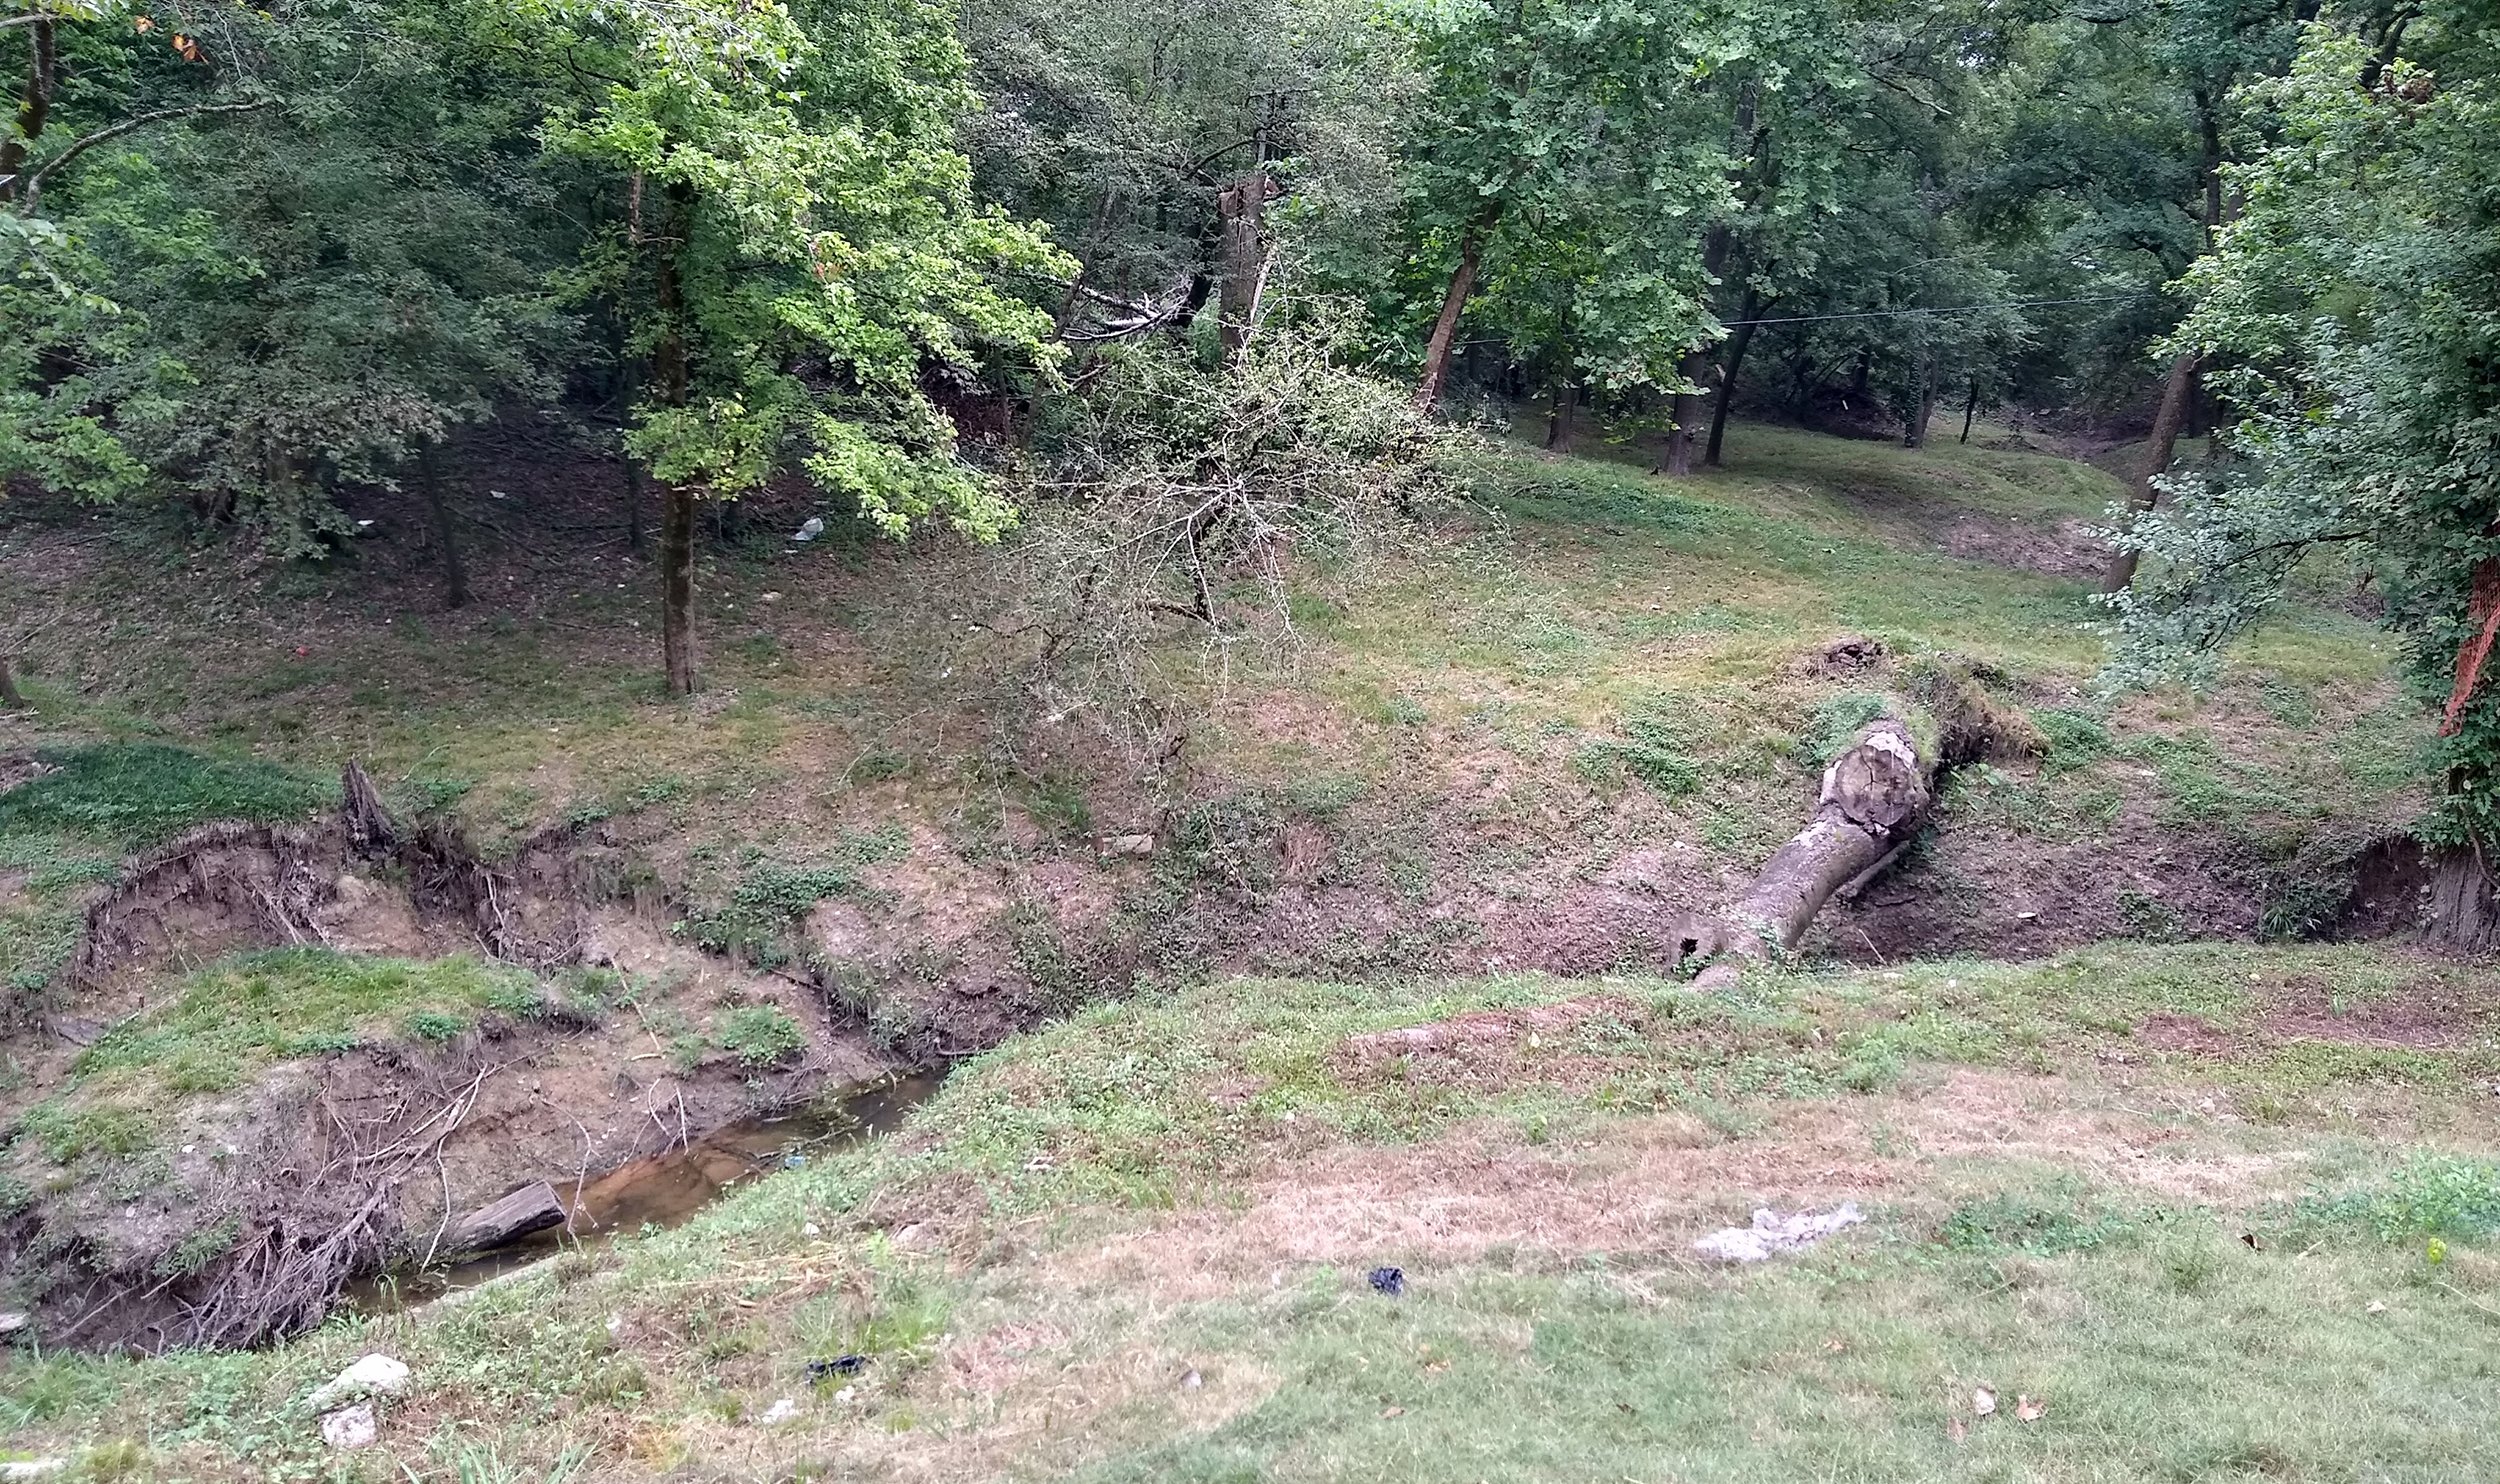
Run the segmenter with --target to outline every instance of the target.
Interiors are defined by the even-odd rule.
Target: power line
[[[2126,302],[2157,297],[2153,292],[2135,294],[2015,301],[1990,304],[1857,312],[1730,321],[1721,322],[1727,327],[1779,325],[1801,323],[1872,318],[1954,314],[1991,310],[2070,305]]]

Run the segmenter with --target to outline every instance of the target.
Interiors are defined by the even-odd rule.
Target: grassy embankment
[[[135,1477],[540,1478],[576,1459],[587,1477],[1863,1479],[2460,1478],[2500,1467],[2484,1408],[2500,1306],[2500,1172],[2489,1163],[2496,1054],[2484,975],[2383,951],[2129,947],[2020,968],[1949,962],[1843,976],[1763,979],[1716,998],[1664,981],[1224,982],[1091,1011],[966,1066],[900,1137],[774,1176],[682,1229],[581,1256],[425,1313],[345,1323],[274,1355],[12,1362],[5,1419],[22,1449],[82,1449]],[[326,1460],[295,1400],[352,1356],[379,1347],[415,1365],[417,1389],[384,1409],[386,1456]],[[1689,1239],[1758,1205],[1822,1204],[1859,1200],[1870,1221],[1804,1256],[1745,1271],[1695,1261]],[[1465,1015],[1471,1033],[1405,1054],[1351,1037]],[[867,1354],[857,1375],[810,1381],[808,1360]],[[1404,1298],[1370,1293],[1363,1272],[1402,1265]],[[786,1396],[798,1416],[770,1429],[753,1421]],[[2013,1417],[2017,1394],[2046,1399],[2038,1422]],[[1973,1415],[1976,1387],[2000,1392],[1998,1416]]]
[[[1768,984],[1716,1003],[1647,977],[1606,982],[1601,1012],[1491,1041],[1486,1066],[1349,1062],[1345,1034],[1575,994],[1553,981],[1220,981],[1090,1013],[966,1071],[909,1138],[773,1181],[688,1232],[575,1263],[430,1317],[347,1329],[271,1356],[11,1365],[17,1446],[84,1446],[169,1475],[275,1476],[327,1467],[287,1401],[364,1346],[404,1351],[426,1379],[388,1423],[392,1448],[419,1472],[544,1470],[578,1443],[600,1474],[707,1476],[874,1465],[944,1477],[1082,1467],[1108,1477],[1369,1474],[1578,1477],[1929,1476],[1947,1460],[2055,1479],[2320,1471],[2358,1455],[2394,1477],[2470,1440],[2438,1387],[2390,1390],[2426,1354],[2462,1383],[2489,1296],[2472,1238],[2488,1211],[2487,1171],[2406,1151],[2485,1148],[2486,1030],[2471,1014],[2340,1045],[2332,1018],[2445,974],[2372,953],[2135,949],[2027,968],[1957,965]],[[1959,654],[2002,670],[2054,744],[2042,768],[1968,773],[1945,810],[1946,830],[2089,843],[2129,824],[2240,841],[2260,861],[2402,821],[2417,794],[2420,727],[2361,621],[2304,606],[2255,634],[2218,692],[2099,705],[2086,689],[2100,651],[2084,586],[2040,540],[2095,517],[2116,486],[2080,464],[1952,447],[1924,454],[1746,429],[1729,473],[1674,485],[1625,460],[1503,456],[1494,522],[1417,545],[1351,601],[1305,595],[1298,660],[1202,682],[1201,772],[1238,790],[1327,796],[1343,864],[1414,899],[1462,880],[1510,891],[1542,861],[1589,873],[1630,840],[1675,841],[1741,867],[1792,825],[1821,734],[1846,719],[1867,682],[1800,666],[1837,632],[1869,632],[1902,656]],[[40,781],[0,798],[0,951],[20,986],[50,976],[80,901],[123,851],[198,818],[298,813],[342,754],[370,758],[404,804],[447,807],[491,843],[564,818],[637,810],[673,839],[698,902],[908,819],[915,850],[995,851],[1004,814],[1034,822],[1045,854],[1119,818],[1102,768],[1003,742],[994,683],[1013,659],[960,619],[980,599],[955,557],[749,547],[716,552],[704,577],[713,691],[693,708],[663,705],[626,637],[645,610],[640,573],[593,549],[480,568],[481,612],[442,615],[385,553],[336,572],[226,585],[161,531],[35,523],[0,539],[0,584],[115,618],[47,635],[33,674],[37,743],[177,741],[234,759],[200,800],[170,777],[123,790],[151,819],[46,815]],[[529,990],[475,967],[344,964],[258,1003],[284,1013],[234,1030],[255,964],[195,970],[78,1075],[92,1103],[126,1083],[182,1094],[185,1025],[221,1025],[220,1058],[317,1054],[324,1037],[410,1038]],[[1873,1226],[1802,1262],[1730,1277],[1684,1260],[1688,1235],[1767,1200],[1867,1199]],[[1952,1399],[1977,1382],[2052,1395],[2042,1424],[1994,1419],[1946,1453]],[[851,1349],[880,1355],[846,1401],[805,1385],[801,1362]],[[1377,1301],[1348,1277],[1376,1260],[1406,1264],[1415,1293]],[[802,1424],[766,1434],[737,1421],[782,1394],[807,1403]],[[2291,984],[2308,1041],[2265,1010]]]
[[[2045,455],[1948,446],[1917,453],[1775,429],[1743,428],[1724,472],[1679,483],[1646,476],[1638,451],[1598,448],[1586,459],[1501,454],[1485,484],[1499,515],[1410,543],[1353,597],[1313,589],[1296,602],[1302,644],[1285,665],[1241,653],[1210,666],[1184,641],[1171,667],[1200,712],[1187,791],[1343,826],[1335,875],[1412,899],[1482,888],[1539,860],[1589,874],[1635,842],[1689,849],[1704,871],[1748,870],[1793,824],[1822,749],[1865,711],[1875,680],[1816,673],[1805,661],[1837,634],[1868,633],[1910,659],[1951,655],[1993,666],[2056,744],[2047,770],[1974,770],[1947,812],[2043,844],[2123,840],[2153,824],[2279,875],[2317,842],[2355,842],[2400,825],[2419,808],[2423,723],[2389,681],[2384,641],[2362,620],[2298,605],[2248,639],[2214,694],[2163,693],[2110,708],[2089,691],[2103,645],[2088,598],[2089,524],[2121,490],[2101,470]],[[451,811],[489,848],[554,822],[628,811],[651,819],[692,895],[722,902],[757,872],[803,870],[848,832],[913,825],[916,851],[976,861],[1086,846],[1088,832],[1138,827],[1163,805],[1072,725],[1035,736],[1012,684],[1028,645],[973,626],[1000,602],[960,554],[750,544],[714,548],[701,575],[710,693],[690,707],[654,695],[644,568],[587,536],[474,551],[480,602],[454,614],[435,606],[422,540],[381,538],[355,562],[239,584],[147,522],[60,515],[0,534],[0,592],[25,605],[108,616],[48,630],[30,664],[37,738],[162,740],[329,773],[344,756],[366,758],[403,806]],[[48,881],[82,856],[18,842],[8,846]],[[538,514],[569,534],[596,529],[552,495]],[[537,511],[519,498],[491,508],[503,523]]]

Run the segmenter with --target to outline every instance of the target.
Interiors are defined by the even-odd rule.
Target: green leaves
[[[2246,101],[2281,120],[2280,141],[2228,177],[2243,212],[2188,280],[2198,304],[2174,342],[2223,361],[2217,381],[2244,415],[2231,440],[2245,460],[2204,479],[2172,481],[2173,505],[2129,530],[2128,540],[2161,561],[2153,580],[2118,603],[2125,675],[2177,670],[2220,648],[2278,601],[2312,550],[2342,547],[2383,598],[2385,623],[2404,638],[2417,694],[2455,711],[2444,745],[2449,792],[2430,831],[2444,843],[2500,841],[2500,674],[2477,675],[2466,652],[2481,628],[2500,561],[2500,173],[2500,50],[2489,36],[2451,35],[2430,59],[2438,73],[2402,60],[2382,65],[2362,39],[2321,24],[2310,28],[2290,75],[2252,88]]]
[[[1003,287],[1010,273],[1063,277],[1075,270],[1038,232],[976,208],[952,130],[970,100],[947,15],[914,0],[820,0],[794,7],[568,0],[545,11],[575,45],[605,45],[607,86],[578,93],[548,133],[551,148],[632,184],[634,206],[608,233],[586,283],[621,307],[638,351],[683,358],[690,379],[682,404],[658,386],[639,411],[628,446],[664,480],[735,498],[793,466],[896,536],[934,515],[978,536],[995,536],[1013,513],[954,452],[952,424],[921,388],[924,363],[1049,369],[1049,316]],[[666,295],[648,287],[665,273]]]

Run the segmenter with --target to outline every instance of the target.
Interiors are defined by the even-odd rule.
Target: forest
[[[2454,1478],[2500,1466],[2471,1391],[2500,1280],[2500,5],[2490,0],[1171,0],[0,0],[0,1477],[221,1479]]]

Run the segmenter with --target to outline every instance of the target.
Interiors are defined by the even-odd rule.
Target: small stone
[[[2389,1306],[2383,1301],[2372,1300],[2367,1306],[2366,1312],[2373,1315],[2384,1314]]]
[[[404,1391],[412,1377],[409,1367],[392,1357],[375,1352],[360,1358],[310,1396],[307,1403],[314,1412],[329,1412],[336,1404],[358,1396],[397,1395]]]
[[[1154,852],[1155,836],[1150,833],[1137,833],[1103,837],[1099,843],[1101,852],[1108,856],[1139,858],[1149,856]]]
[[[755,1418],[755,1425],[761,1427],[777,1427],[794,1419],[798,1413],[797,1403],[791,1398],[778,1398],[764,1413]]]
[[[53,1457],[0,1463],[0,1481],[15,1481],[45,1478],[67,1471],[68,1459]]]
[[[0,1335],[12,1334],[27,1328],[31,1321],[28,1313],[11,1311],[13,1312],[0,1312]]]
[[[1404,1291],[1405,1279],[1401,1268],[1394,1266],[1382,1266],[1371,1270],[1367,1275],[1367,1282],[1374,1291],[1391,1298],[1400,1297]]]
[[[821,1236],[822,1230],[818,1224],[811,1221],[803,1224],[802,1231],[803,1236],[810,1238]]]
[[[331,1448],[343,1451],[361,1449],[372,1445],[378,1438],[378,1424],[373,1401],[367,1400],[324,1414],[320,1421],[320,1433],[324,1443]]]
[[[1984,1417],[1992,1415],[1997,1409],[1997,1397],[1991,1388],[1979,1387],[1974,1390],[1972,1400],[1973,1411],[1977,1416]]]
[[[1201,1388],[1203,1384],[1201,1373],[1195,1369],[1191,1369],[1184,1374],[1180,1383],[1183,1388],[1193,1390]]]

